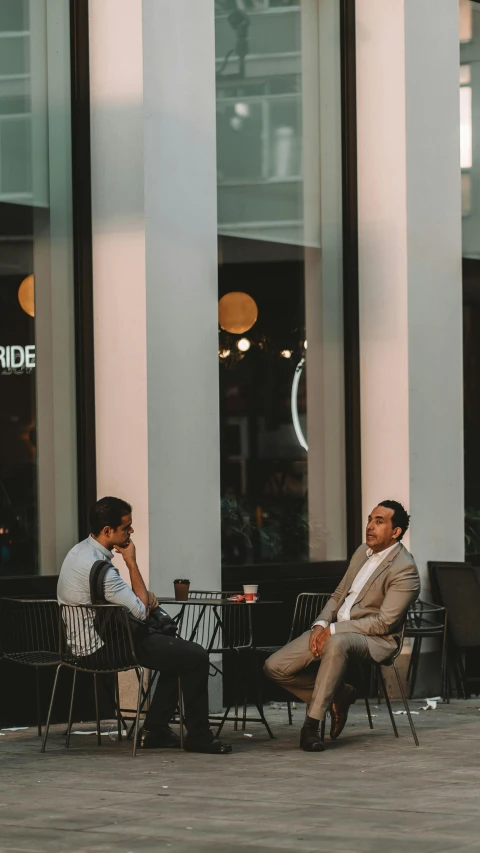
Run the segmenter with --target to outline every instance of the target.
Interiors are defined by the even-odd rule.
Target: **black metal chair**
[[[422,640],[433,637],[441,637],[441,694],[444,701],[449,701],[449,687],[446,668],[447,632],[447,608],[419,599],[408,609],[405,626],[405,637],[414,640],[408,669],[407,680],[410,686],[409,698],[413,698],[420,659]]]
[[[290,642],[309,630],[327,602],[331,598],[330,594],[310,592],[304,592],[297,596],[290,632],[286,643]],[[257,652],[264,654],[271,655],[283,647],[279,645],[273,646],[261,646],[257,648]],[[293,725],[292,710],[292,700],[287,699],[287,705],[288,721],[289,725]]]
[[[475,651],[477,655],[480,648],[480,567],[456,563],[429,564],[430,572],[434,571],[436,590],[442,604],[448,611],[448,643],[449,659],[453,666],[457,683],[458,693],[467,698],[473,691],[478,694],[480,687],[480,677],[477,672],[468,673],[464,664],[464,656]]]
[[[310,628],[331,596],[318,593],[301,593],[297,598],[291,630],[288,642],[295,639]],[[381,666],[389,666],[393,667],[410,725],[415,744],[419,745],[418,739],[403,685],[395,662],[402,650],[405,626],[403,626],[399,645],[392,656],[385,664],[374,664],[384,694],[387,707],[395,736],[399,736],[385,682]],[[373,729],[373,722],[367,692],[364,688],[364,698],[370,729]],[[272,653],[281,647],[263,647],[259,650]],[[289,724],[292,724],[290,699],[288,700]],[[325,717],[321,726],[322,740],[325,734]]]
[[[57,600],[39,600],[3,598],[0,602],[0,647],[3,658],[10,661],[35,668],[36,680],[37,725],[38,735],[42,736],[40,676],[40,668],[58,666],[60,659],[58,639],[58,624],[59,612]]]
[[[70,746],[70,741],[77,671],[93,674],[96,715],[97,743],[101,745],[97,676],[101,674],[113,674],[117,676],[115,680],[115,701],[117,712],[118,741],[122,739],[122,722],[120,714],[120,707],[118,683],[118,673],[134,669],[139,683],[134,730],[135,734],[132,753],[135,758],[140,709],[143,691],[144,669],[136,658],[130,624],[127,610],[121,606],[105,604],[101,605],[60,606],[60,617],[57,623],[57,628],[60,640],[60,659],[55,678],[41,752],[45,751],[60,670],[65,666],[74,670],[66,740],[66,748]]]

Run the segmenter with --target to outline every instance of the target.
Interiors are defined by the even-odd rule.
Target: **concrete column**
[[[143,0],[145,143],[145,212],[148,399],[149,508],[150,525],[151,585],[156,591],[173,593],[172,580],[177,576],[187,576],[196,588],[220,588],[220,464],[219,459],[217,235],[216,189],[214,4],[209,0]]]
[[[412,514],[409,544],[425,579],[427,560],[462,560],[464,555],[461,237],[459,143],[459,68],[458,3],[454,0],[357,0],[358,163],[363,513],[384,497],[403,500]]]
[[[97,476],[99,497],[107,495],[122,497],[133,504],[135,537],[139,565],[146,581],[149,573],[148,457],[147,414],[145,247],[143,188],[143,76],[142,53],[142,0],[90,0],[89,12],[90,42],[93,251],[95,350]],[[123,560],[117,557],[118,568],[124,573]]]

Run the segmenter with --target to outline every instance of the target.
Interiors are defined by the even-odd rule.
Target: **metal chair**
[[[297,638],[310,629],[313,623],[323,609],[325,605],[331,597],[330,594],[310,592],[304,592],[297,596],[293,618],[287,643]],[[263,646],[256,648],[259,653],[271,655],[283,647],[277,645],[275,646]],[[292,710],[292,700],[287,699],[287,703],[288,721],[289,725],[293,725]]]
[[[331,596],[319,593],[301,593],[297,598],[292,625],[288,642],[300,636],[304,632],[309,630]],[[392,666],[395,673],[410,725],[415,744],[419,745],[418,739],[406,696],[395,661],[402,650],[404,637],[405,625],[403,625],[399,645],[390,659],[382,664],[374,664],[381,684],[395,736],[399,737],[386,687],[382,670],[382,666]],[[368,697],[364,689],[365,695],[364,699],[370,728],[373,729],[373,724]],[[267,651],[272,653],[281,647],[261,647],[260,651]],[[323,740],[325,735],[325,717],[321,725],[321,735]],[[291,707],[290,700],[288,700],[289,724],[292,724]]]
[[[97,742],[101,746],[101,740],[97,680],[99,674],[116,674],[115,699],[117,711],[118,740],[122,739],[122,723],[119,708],[118,672],[135,669],[139,683],[134,730],[135,734],[132,753],[135,758],[142,693],[144,670],[136,658],[128,612],[122,606],[106,604],[102,605],[60,605],[60,617],[57,624],[60,642],[60,662],[57,668],[41,752],[45,751],[60,670],[64,667],[74,669],[66,742],[67,749],[70,742],[77,671],[88,672],[93,675],[96,714]]]
[[[408,609],[405,627],[405,637],[414,639],[413,646],[408,669],[407,680],[410,684],[409,699],[413,697],[419,665],[422,639],[438,636],[442,638],[441,665],[441,694],[444,701],[449,701],[449,687],[446,668],[447,609],[444,607],[419,599]]]
[[[429,565],[431,573],[434,569],[436,589],[440,602],[448,611],[448,648],[450,661],[453,665],[459,696],[462,692],[465,699],[473,692],[479,693],[480,677],[476,671],[468,675],[463,658],[471,651],[476,650],[477,654],[480,647],[480,621],[478,615],[480,611],[480,567],[456,563],[438,563]]]
[[[58,639],[58,622],[59,612],[57,600],[39,600],[3,598],[0,602],[0,649],[4,658],[13,662],[35,668],[36,682],[37,723],[38,735],[42,736],[41,710],[40,668],[58,666],[60,659]]]

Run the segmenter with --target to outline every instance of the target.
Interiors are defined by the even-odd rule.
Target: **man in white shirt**
[[[314,623],[311,629],[271,656],[265,663],[266,674],[307,704],[307,715],[301,734],[300,745],[305,751],[320,752],[325,748],[319,733],[319,724],[330,708],[332,720],[330,735],[334,741],[344,728],[350,706],[356,699],[356,689],[342,682],[349,660],[386,662],[398,647],[398,635],[408,607],[420,594],[420,579],[414,559],[400,542],[409,525],[409,515],[398,501],[385,500],[372,510],[366,528],[366,542],[357,549],[341,582]],[[314,663],[321,660],[319,669]]]

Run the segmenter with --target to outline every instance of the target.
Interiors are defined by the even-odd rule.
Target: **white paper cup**
[[[255,603],[257,599],[258,585],[244,585],[243,587],[245,599],[246,603]]]

